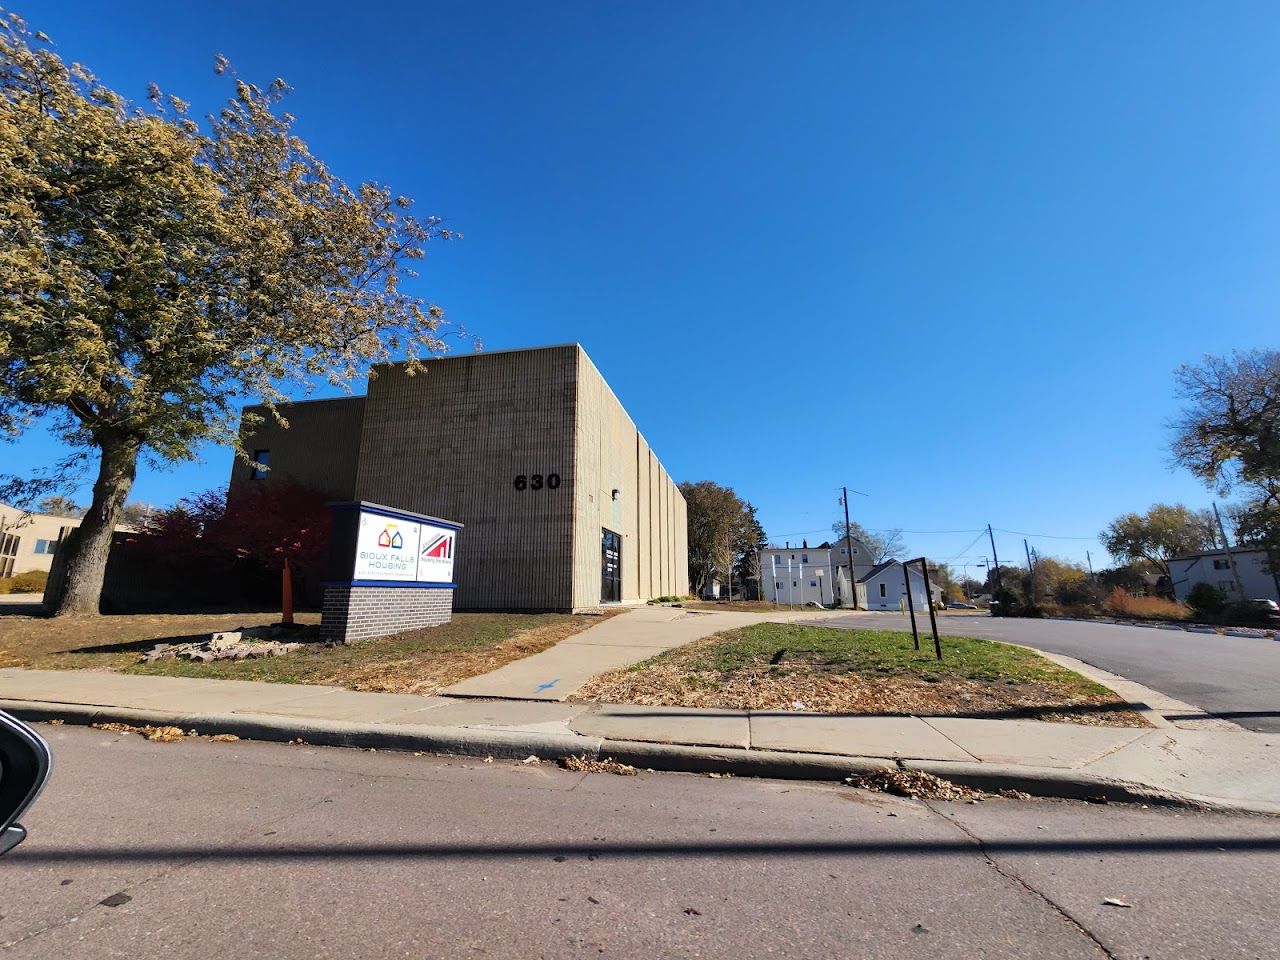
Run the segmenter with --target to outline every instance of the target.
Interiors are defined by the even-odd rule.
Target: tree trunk
[[[288,559],[286,557],[282,571],[282,624],[294,624],[294,611],[291,567]]]
[[[101,454],[99,472],[93,490],[92,502],[82,521],[59,546],[55,555],[44,598],[45,611],[56,617],[98,614],[107,561],[115,526],[121,521],[124,505],[135,478],[140,445],[131,439],[110,437],[100,441]]]

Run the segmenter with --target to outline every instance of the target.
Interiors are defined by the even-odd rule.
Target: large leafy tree
[[[744,506],[740,527],[734,547],[733,574],[736,583],[743,585],[745,593],[747,585],[754,584],[753,589],[757,598],[762,595],[760,588],[761,575],[760,562],[762,551],[768,547],[768,539],[757,515],[757,508],[748,501]]]
[[[693,593],[699,596],[710,581],[717,576],[726,577],[743,542],[747,516],[747,505],[732,488],[709,481],[684,482],[679,485],[687,506],[690,586]]]
[[[1229,357],[1206,357],[1200,365],[1184,365],[1175,374],[1178,395],[1189,403],[1175,425],[1173,449],[1175,460],[1220,493],[1242,492],[1245,499],[1230,510],[1240,538],[1268,549],[1274,567],[1280,567],[1280,349],[1238,352]]]
[[[411,361],[440,348],[441,311],[400,289],[429,238],[449,235],[435,218],[415,218],[408,201],[373,183],[350,188],[311,153],[279,106],[288,89],[280,79],[263,88],[238,78],[219,60],[234,92],[218,113],[197,124],[182,101],[152,88],[147,106],[135,107],[79,65],[66,65],[42,34],[32,33],[16,15],[0,12],[0,428],[13,435],[42,417],[98,468],[91,503],[80,526],[57,553],[45,604],[56,615],[97,613],[108,549],[142,455],[165,461],[189,459],[205,441],[238,444],[237,407],[246,398],[263,398],[272,408],[294,384],[348,383],[372,362],[400,354]]]
[[[1194,510],[1180,504],[1170,505],[1156,504],[1143,514],[1130,513],[1116,518],[1099,535],[1099,540],[1113,557],[1133,561],[1145,560],[1169,577],[1168,560],[1174,557],[1212,548],[1215,543],[1212,514],[1204,510]]]

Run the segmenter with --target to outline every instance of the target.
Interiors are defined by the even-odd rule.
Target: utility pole
[[[992,549],[993,555],[996,593],[1002,589],[1001,577],[997,554],[991,525],[988,523],[987,528]]]
[[[1240,578],[1235,560],[1215,501],[1212,505],[1218,529],[1222,539],[1223,547],[1229,563],[1239,596],[1238,601],[1242,603],[1245,599],[1242,582]],[[1172,579],[1169,586],[1172,590]]]
[[[1024,552],[1025,550],[1028,566],[1028,589],[1032,603],[1034,603],[1036,598],[1035,583],[1035,573],[1027,540],[1024,537]]]
[[[857,609],[856,590],[853,586],[853,576],[854,568],[852,560],[851,528],[848,505],[848,495],[847,486],[842,486],[842,500],[845,518],[846,536],[846,557],[849,563],[849,575],[850,591],[853,595],[852,600],[852,608]]]
[[[1096,582],[1096,577],[1092,565],[1090,551],[1086,550],[1086,557],[1091,581]]]

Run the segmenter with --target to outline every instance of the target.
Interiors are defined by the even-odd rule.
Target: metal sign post
[[[918,635],[915,624],[913,599],[909,573],[910,565],[918,563],[921,568],[925,588],[925,597],[929,612],[932,633],[936,658],[941,661],[942,653],[932,598],[931,584],[929,578],[926,558],[921,557],[910,560],[903,561],[904,581],[906,585],[908,602],[912,609],[913,634],[916,650],[920,649]]]
[[[909,568],[907,562],[903,562],[902,566],[904,574],[904,583],[906,591],[907,602],[910,613],[914,645],[916,651],[920,651],[920,646],[910,581],[909,578]]]

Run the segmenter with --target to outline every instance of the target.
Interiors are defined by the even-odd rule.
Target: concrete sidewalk
[[[610,757],[647,768],[825,779],[900,767],[922,770],[989,789],[1006,787],[1049,796],[1197,803],[1223,808],[1280,814],[1280,735],[1245,732],[1107,727],[1011,720],[719,710],[359,693],[336,687],[127,675],[107,672],[1,669],[0,708],[32,719],[170,724],[207,733],[231,733],[255,739],[511,757]]]
[[[721,631],[763,622],[819,621],[830,616],[830,611],[781,611],[765,613],[738,613],[688,610],[678,607],[655,606],[633,609],[569,637],[544,652],[508,664],[488,674],[469,678],[442,691],[451,696],[550,701],[564,701],[594,676],[646,660],[661,653]]]

